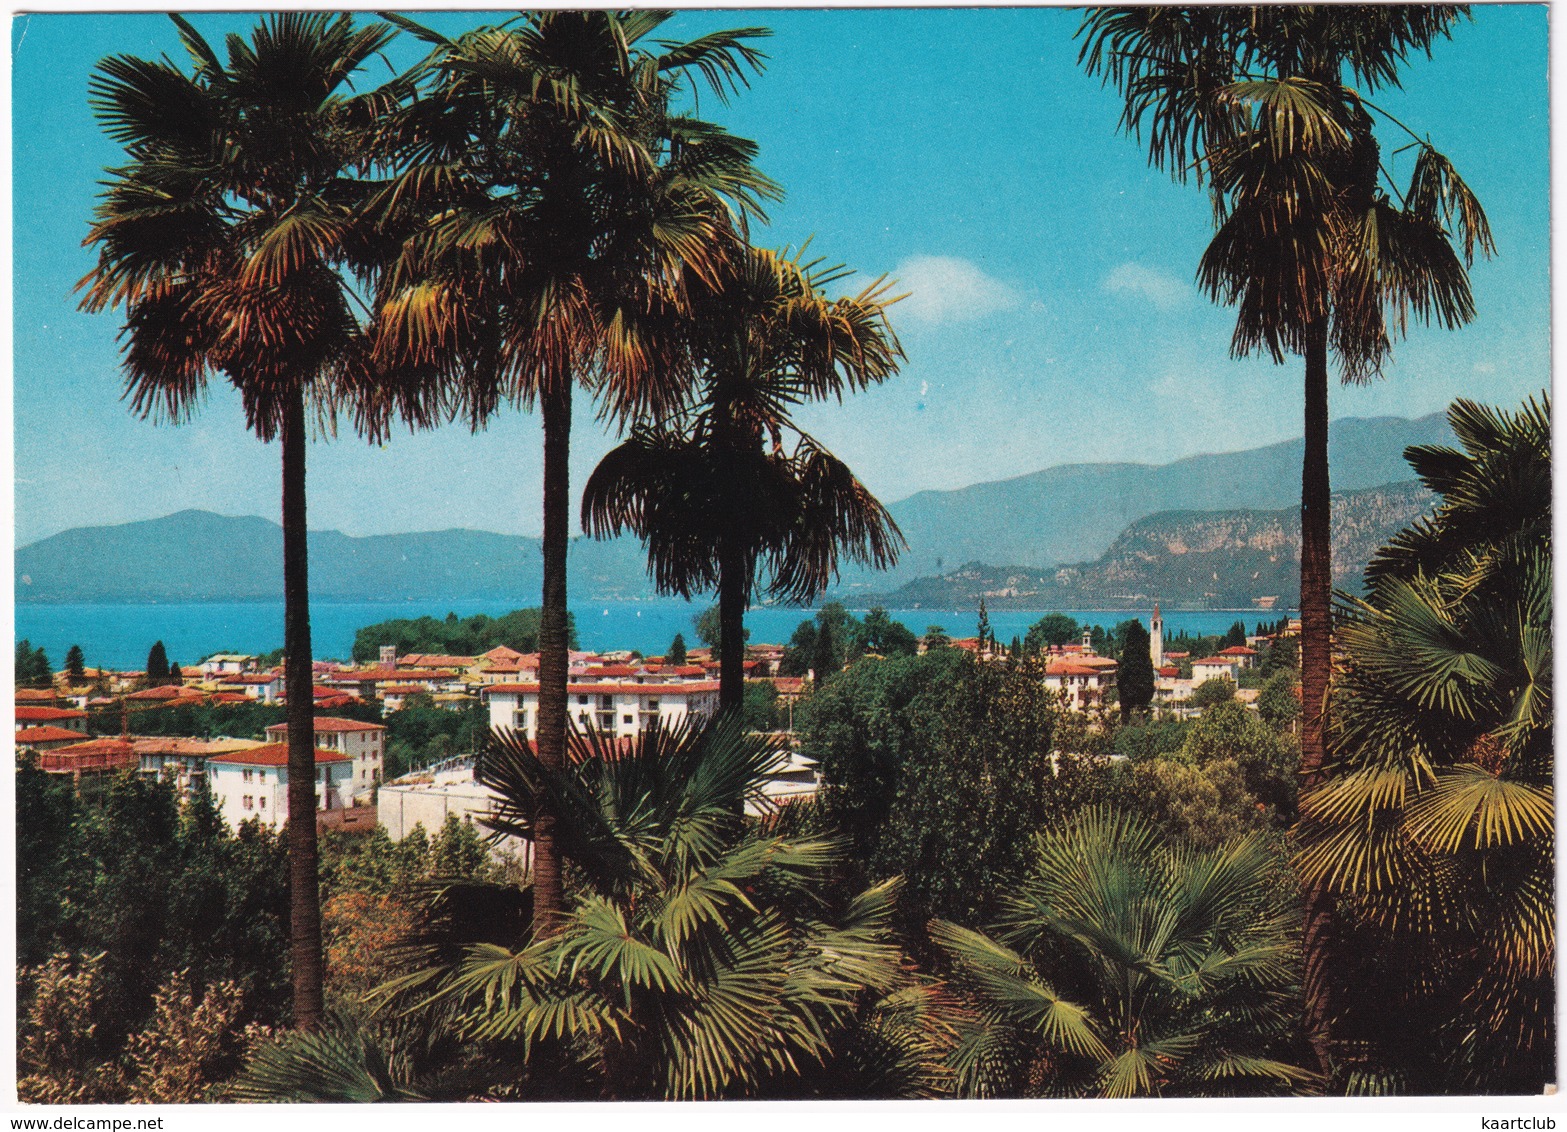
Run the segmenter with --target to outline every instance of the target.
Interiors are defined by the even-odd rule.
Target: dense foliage
[[[975,1016],[963,1028],[953,1060],[958,1094],[1143,1097],[1297,1092],[1311,1083],[1311,1073],[1299,1068],[1289,1046],[1297,999],[1296,911],[1287,890],[1277,885],[1280,863],[1259,838],[1243,838],[1209,850],[1194,850],[1166,840],[1140,819],[1096,806],[1038,837],[1020,881],[1010,888],[992,936],[938,920],[931,933],[953,962],[956,986],[975,1003]]]
[[[22,639],[17,642],[15,649],[15,682],[18,687],[49,688],[53,683],[53,672],[47,656],[42,648],[33,649],[28,639]]]
[[[537,653],[541,612],[536,608],[513,610],[496,618],[482,613],[461,619],[451,612],[443,619],[424,616],[414,619],[393,619],[366,626],[356,631],[352,652],[353,661],[361,664],[377,661],[381,646],[394,646],[398,655],[421,654],[477,656],[501,645],[524,653]],[[569,648],[577,648],[577,641],[574,619],[568,619]]]
[[[1301,871],[1339,898],[1332,930],[1324,933],[1338,1087],[1357,1092],[1537,1092],[1555,1073],[1554,794],[1553,777],[1551,479],[1549,400],[1543,397],[1508,413],[1457,400],[1448,415],[1462,448],[1415,447],[1405,453],[1424,482],[1442,498],[1431,518],[1407,529],[1375,557],[1368,571],[1369,595],[1342,607],[1343,671],[1334,688],[1333,760],[1327,780],[1305,797]]]

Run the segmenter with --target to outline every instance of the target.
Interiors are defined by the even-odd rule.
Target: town
[[[164,664],[164,671],[63,670],[52,674],[48,687],[16,688],[14,744],[46,774],[69,776],[78,791],[91,795],[102,777],[125,771],[170,778],[185,798],[202,782],[232,829],[250,820],[277,829],[288,821],[287,723],[269,723],[260,736],[139,735],[136,724],[163,708],[240,706],[285,708],[284,673],[253,655],[214,653],[187,671]],[[386,777],[386,717],[415,705],[455,712],[482,710],[491,731],[512,730],[532,742],[537,724],[539,656],[500,645],[476,656],[406,653],[384,644],[373,664],[314,663],[318,828],[366,831],[379,823],[397,841],[417,827],[438,830],[450,814],[483,827],[497,800],[476,778],[477,749]],[[718,661],[710,648],[698,647],[677,658],[639,656],[630,651],[570,652],[568,693],[574,729],[629,741],[651,728],[711,719],[718,713]],[[1158,606],[1148,621],[1148,660],[1155,677],[1150,705],[1173,720],[1197,715],[1209,689],[1192,701],[1203,684],[1256,710],[1260,651],[1293,644],[1300,622],[1282,619],[1267,636],[1254,634],[1204,655],[1168,648]],[[761,794],[773,805],[816,793],[820,771],[794,742],[793,709],[817,682],[817,672],[784,676],[786,645],[746,645],[744,667],[748,688],[762,696],[787,754],[769,776]],[[1042,685],[1056,695],[1063,710],[1087,714],[1118,706],[1118,659],[1097,653],[1091,630],[1084,626],[1077,640],[1040,641],[1037,657]],[[987,663],[1003,662],[1016,653],[982,636],[956,638],[929,635],[916,640],[916,654],[947,646]],[[1060,629],[1057,613],[1035,626]],[[364,719],[332,714],[346,709]]]

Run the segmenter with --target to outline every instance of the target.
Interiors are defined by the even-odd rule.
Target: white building
[[[1238,669],[1248,669],[1255,666],[1258,654],[1253,648],[1242,646],[1232,646],[1224,649],[1218,654],[1219,658],[1230,660],[1236,664]]]
[[[288,753],[286,743],[274,743],[250,749],[210,757],[207,761],[210,788],[218,808],[232,829],[251,819],[259,819],[264,826],[281,827],[288,819]],[[335,751],[319,749],[315,751],[316,769],[316,807],[321,811],[344,809],[351,794],[351,759]]]
[[[651,725],[656,718],[664,728],[675,725],[694,715],[713,716],[718,710],[719,681],[695,679],[673,680],[647,674],[618,675],[571,680],[568,684],[568,715],[579,731],[595,730],[616,738],[633,738]],[[539,684],[535,683],[489,685],[482,693],[488,700],[491,728],[513,728],[530,740],[536,738]]]
[[[1226,679],[1233,683],[1237,682],[1237,673],[1240,666],[1238,658],[1219,656],[1203,658],[1193,661],[1191,684],[1194,689],[1201,686],[1206,681],[1212,679]]]
[[[215,654],[202,661],[200,668],[202,675],[209,678],[240,673],[255,670],[257,663],[257,658],[251,655],[239,654]]]
[[[283,674],[278,672],[268,673],[248,672],[217,677],[218,687],[223,690],[238,692],[251,699],[267,704],[277,703],[283,694]]]
[[[386,727],[382,725],[335,717],[317,716],[314,722],[316,748],[336,751],[352,760],[351,798],[371,792],[380,782],[383,774]],[[287,743],[288,725],[284,723],[266,727],[266,735],[272,743]]]
[[[1116,687],[1118,665],[1111,659],[1092,656],[1079,656],[1052,660],[1048,663],[1043,682],[1047,688],[1064,693],[1067,705],[1080,711],[1103,704],[1107,693]]]

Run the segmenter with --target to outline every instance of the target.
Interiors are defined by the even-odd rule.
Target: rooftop
[[[247,766],[286,766],[288,762],[288,746],[284,743],[273,743],[240,751],[236,751],[215,756],[209,759],[209,763],[218,763]],[[317,765],[352,761],[347,757],[334,751],[317,748],[314,753]]]

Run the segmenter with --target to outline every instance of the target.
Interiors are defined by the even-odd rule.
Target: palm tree
[[[840,854],[834,842],[739,818],[737,802],[751,797],[780,753],[768,740],[746,734],[736,721],[645,731],[633,744],[573,734],[567,767],[549,769],[514,732],[498,733],[480,764],[480,777],[500,798],[491,829],[532,840],[543,812],[558,815],[557,840],[577,879],[560,918],[545,936],[533,932],[524,891],[469,883],[436,893],[420,936],[409,943],[417,968],[377,992],[398,1017],[430,1019],[480,1071],[467,1079],[471,1096],[595,1099],[710,1099],[759,1095],[820,1064],[865,992],[885,994],[904,981],[890,935],[892,882],[861,893],[836,912],[823,907],[824,885]],[[414,1042],[379,1042],[348,1026],[329,1043],[287,1039],[263,1051],[239,1082],[251,1099],[350,1100],[447,1094],[464,1069],[429,1074]]]
[[[1530,1092],[1552,1079],[1554,1067],[1554,837],[1549,400],[1530,401],[1514,414],[1459,400],[1448,415],[1464,450],[1416,446],[1405,453],[1419,476],[1442,499],[1431,519],[1417,522],[1377,554],[1368,570],[1369,596],[1341,604],[1343,670],[1334,691],[1335,759],[1324,782],[1304,798],[1300,866],[1305,876],[1339,898],[1349,914],[1328,945],[1347,988],[1336,1013],[1334,1037],[1342,1084],[1353,1091]]]
[[[264,17],[249,37],[229,36],[226,64],[186,20],[172,16],[194,68],[189,76],[171,63],[117,55],[102,60],[90,83],[92,105],[109,135],[127,150],[128,163],[110,172],[87,242],[98,250],[98,263],[83,281],[87,311],[125,308],[125,397],[142,417],[181,424],[202,404],[212,375],[222,374],[239,393],[249,427],[265,442],[281,442],[288,712],[293,1019],[301,1029],[313,1029],[320,1017],[322,966],[316,856],[314,735],[306,539],[305,461],[308,418],[330,428],[338,409],[349,406],[357,426],[374,440],[382,436],[395,409],[426,420],[429,406],[413,386],[394,385],[373,366],[345,273],[367,130],[397,97],[395,85],[359,95],[346,91],[358,71],[395,33],[381,23],[357,29],[350,15],[287,13]]]
[[[658,590],[686,597],[716,587],[719,599],[722,710],[737,710],[743,700],[744,614],[764,575],[767,594],[805,604],[817,598],[836,575],[840,554],[882,569],[895,563],[902,538],[889,514],[839,460],[794,424],[789,412],[804,401],[839,398],[894,375],[903,352],[886,319],[888,284],[879,279],[854,296],[829,299],[825,290],[847,273],[793,256],[748,247],[729,258],[714,283],[695,279],[690,287],[689,349],[701,390],[691,404],[654,425],[640,427],[598,465],[584,489],[582,526],[601,539],[629,529],[643,540]]]
[[[540,409],[543,429],[543,593],[540,638],[539,756],[547,766],[563,767],[566,736],[568,464],[573,389],[580,385],[600,395],[602,411],[615,420],[668,409],[678,398],[678,342],[667,333],[689,275],[711,273],[733,240],[728,202],[745,214],[777,189],[750,165],[756,146],[672,107],[688,83],[699,80],[720,97],[743,86],[762,58],[746,41],[766,33],[757,29],[717,32],[683,44],[648,41],[668,12],[529,12],[513,23],[449,39],[401,18],[391,17],[434,48],[418,74],[426,89],[397,117],[384,142],[407,166],[380,194],[376,212],[388,230],[406,235],[400,256],[383,277],[378,296],[380,356],[437,375],[476,430],[504,402]],[[534,845],[535,910],[542,927],[561,907],[561,880],[549,815],[542,815]]]
[[[994,938],[943,920],[931,921],[931,937],[955,963],[955,979],[975,1006],[952,1059],[960,1093],[974,1097],[1026,1093],[1061,1096],[1164,1097],[1302,1092],[1312,1086],[1312,1075],[1280,1057],[1298,997],[1296,957],[1290,940],[1298,915],[1277,884],[1278,863],[1257,834],[1209,851],[1171,844],[1137,815],[1095,807],[1039,837],[1036,863],[1015,894]]]
[[[1330,666],[1331,578],[1327,444],[1327,396],[1330,349],[1346,383],[1374,380],[1411,316],[1454,329],[1474,314],[1466,270],[1477,250],[1494,251],[1484,212],[1450,163],[1423,138],[1409,134],[1417,154],[1407,189],[1401,193],[1382,164],[1372,113],[1406,130],[1343,80],[1346,69],[1368,93],[1397,84],[1397,71],[1409,55],[1446,36],[1465,9],[1454,6],[1321,6],[1095,9],[1080,30],[1085,67],[1119,87],[1127,102],[1121,124],[1135,135],[1147,130],[1152,164],[1209,186],[1219,227],[1198,268],[1199,282],[1215,298],[1239,308],[1231,353],[1242,357],[1264,348],[1277,363],[1293,353],[1305,358],[1305,454],[1302,477],[1302,611],[1303,772],[1313,776],[1323,761],[1323,710]],[[1463,261],[1450,245],[1450,227],[1462,237]]]
[[[1345,82],[1345,71],[1368,93],[1397,83],[1399,68],[1411,53],[1428,51],[1466,11],[1462,7],[1324,5],[1094,10],[1083,23],[1082,59],[1091,74],[1102,74],[1126,97],[1122,126],[1137,135],[1146,128],[1152,162],[1182,180],[1192,174],[1211,191],[1218,229],[1199,266],[1198,281],[1211,296],[1239,308],[1231,353],[1240,357],[1265,348],[1277,363],[1297,353],[1305,362],[1301,580],[1302,772],[1304,783],[1314,782],[1324,762],[1332,631],[1328,393],[1330,350],[1346,383],[1374,380],[1411,316],[1452,329],[1471,320],[1474,311],[1466,270],[1477,248],[1488,256],[1494,249],[1483,209],[1447,159]],[[1318,940],[1329,910],[1314,894],[1307,910],[1307,986],[1319,1056],[1328,1071]],[[1407,189],[1400,193],[1382,162],[1372,113],[1408,133],[1416,155]],[[1462,239],[1462,259],[1451,247],[1450,228]]]

